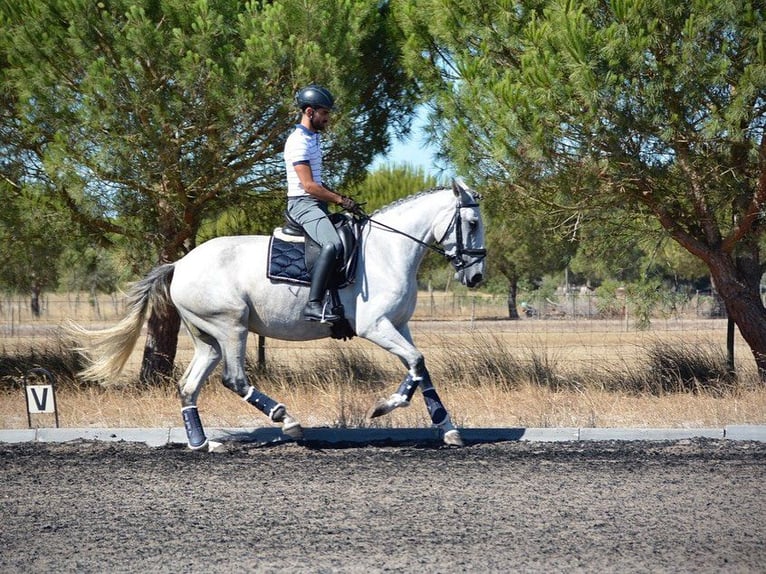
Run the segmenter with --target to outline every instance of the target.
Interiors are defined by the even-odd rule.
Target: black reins
[[[483,260],[486,256],[486,249],[482,248],[465,248],[463,244],[462,221],[460,210],[464,208],[480,207],[476,202],[465,204],[458,200],[455,211],[455,215],[450,223],[441,239],[437,243],[441,244],[446,238],[453,226],[456,228],[456,244],[455,253],[449,253],[442,247],[424,242],[400,230],[378,221],[362,213],[362,218],[387,230],[406,237],[415,242],[431,250],[445,258],[451,263],[456,270],[464,269],[472,266]],[[474,257],[468,264],[463,260],[463,256]]]

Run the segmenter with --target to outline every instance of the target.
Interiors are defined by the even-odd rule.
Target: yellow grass
[[[554,392],[549,389],[527,384],[516,390],[502,390],[492,386],[463,387],[441,383],[440,394],[457,424],[463,427],[611,427],[718,428],[728,424],[766,424],[766,391],[761,389],[737,392],[730,396],[718,397],[709,395],[675,394],[663,396],[637,396],[594,389]],[[181,425],[178,400],[173,389],[136,390],[89,388],[78,391],[65,389],[57,393],[60,426],[65,427],[168,427]],[[410,408],[397,410],[385,417],[369,420],[365,415],[376,399],[393,391],[396,384],[392,384],[384,391],[343,387],[269,389],[305,426],[392,427],[422,427],[430,425],[424,405],[417,394]],[[216,382],[212,382],[203,391],[200,401],[200,411],[206,426],[251,427],[269,426],[266,418]],[[24,392],[4,390],[0,395],[0,429],[27,428]],[[32,426],[53,426],[53,415],[33,415]]]
[[[587,380],[589,373],[617,372],[638,368],[650,344],[716,345],[724,348],[727,322],[721,320],[657,319],[648,331],[637,331],[626,321],[568,320],[483,320],[504,315],[503,301],[483,306],[452,302],[449,312],[435,317],[433,298],[427,296],[411,325],[414,339],[425,356],[435,385],[457,425],[465,427],[719,427],[729,424],[766,424],[766,388],[761,384],[741,385],[728,393],[683,393],[654,396],[604,390],[597,384],[569,384],[557,390],[527,380],[505,385],[482,379],[480,365],[474,367],[475,377],[455,378],[453,368],[490,348],[522,362],[532,356],[549,359],[561,380]],[[397,359],[366,341],[357,339],[346,342],[324,341],[296,343],[268,340],[266,346],[267,365],[272,372],[297,372],[298,382],[267,378],[254,383],[286,406],[306,426],[369,426],[422,427],[430,424],[422,399],[417,393],[411,407],[372,421],[365,416],[376,400],[395,391],[405,372]],[[56,391],[61,427],[165,427],[181,425],[180,406],[173,387],[139,391],[132,387],[84,387],[78,391],[71,385]],[[71,296],[57,305],[49,304],[43,319],[31,321],[20,306],[4,305],[0,314],[0,356],[37,349],[55,340],[57,326],[68,317],[92,325],[109,325],[116,321],[122,311],[120,301],[110,299],[94,307]],[[203,390],[199,402],[201,417],[207,426],[240,427],[268,426],[266,417],[221,386],[217,371]],[[0,428],[27,428],[27,415],[23,391],[3,384],[0,388]],[[366,362],[377,366],[381,374],[372,380],[352,381],[324,377],[315,369],[327,369],[340,354],[350,362]],[[735,357],[743,379],[752,379],[754,370],[749,349],[737,335]],[[134,380],[139,367],[142,348],[141,339],[125,370],[124,381]],[[191,342],[184,334],[179,341],[177,364],[182,368],[191,357]],[[35,415],[32,426],[53,426],[51,415]],[[250,342],[251,361],[255,363],[255,337]]]

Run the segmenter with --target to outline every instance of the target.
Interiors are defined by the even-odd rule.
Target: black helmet
[[[310,85],[298,91],[295,97],[296,104],[302,111],[307,107],[318,108],[325,108],[332,111],[334,104],[334,99],[329,90],[321,86],[315,85]]]

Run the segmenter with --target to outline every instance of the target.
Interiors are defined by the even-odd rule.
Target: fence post
[[[265,338],[261,334],[257,335],[258,361],[258,368],[261,369],[265,368],[265,363],[266,359],[265,354]]]

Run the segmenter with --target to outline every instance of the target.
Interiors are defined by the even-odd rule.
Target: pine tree
[[[759,371],[766,380],[766,313],[758,290],[762,274],[763,211],[766,200],[766,12],[762,2],[692,0],[540,0],[502,1],[402,0],[398,13],[409,38],[406,52],[411,70],[418,75],[435,108],[434,120],[447,128],[442,145],[472,177],[495,183],[495,192],[509,202],[569,211],[582,226],[613,224],[613,228],[647,232],[659,231],[705,263],[729,314],[752,350]]]
[[[259,211],[259,199],[282,189],[285,176],[281,153],[287,130],[298,120],[292,97],[300,86],[313,82],[327,85],[336,95],[338,111],[326,142],[326,171],[334,185],[360,178],[368,162],[388,145],[389,127],[396,133],[407,128],[415,87],[398,66],[400,38],[385,3],[317,1],[243,2],[239,0],[103,0],[20,0],[0,4],[0,61],[4,96],[13,104],[12,113],[2,116],[3,126],[21,141],[27,179],[34,179],[66,205],[73,219],[87,232],[105,242],[119,241],[134,258],[135,272],[144,273],[147,259],[154,263],[174,261],[195,246],[200,225],[232,206]],[[173,310],[166,314],[152,313],[142,378],[148,379],[151,373],[168,374],[173,364],[179,320]],[[271,217],[271,203],[262,213]]]

